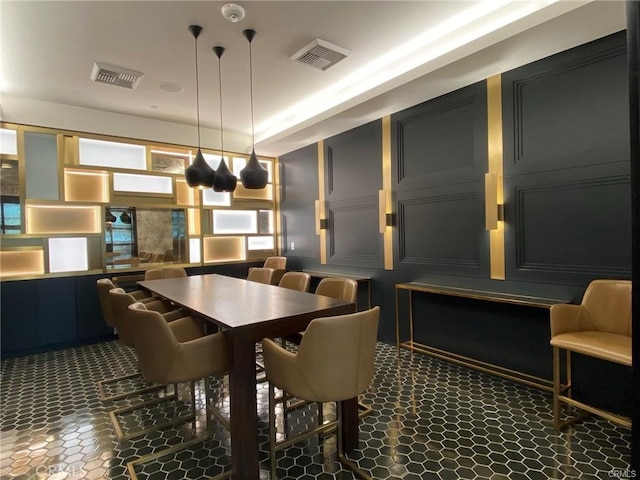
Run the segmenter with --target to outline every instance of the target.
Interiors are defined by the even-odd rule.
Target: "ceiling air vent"
[[[128,69],[96,62],[95,61],[90,77],[93,81],[126,88],[133,89],[137,86],[144,73]]]
[[[348,56],[351,52],[341,47],[335,45],[323,40],[317,38],[289,58],[295,61],[305,64],[320,70],[324,71],[331,67]]]

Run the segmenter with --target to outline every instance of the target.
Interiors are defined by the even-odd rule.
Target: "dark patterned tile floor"
[[[593,417],[560,434],[551,427],[551,399],[549,394],[432,358],[403,350],[398,358],[396,347],[378,344],[376,377],[361,401],[374,409],[360,424],[360,448],[349,456],[378,480],[471,479],[511,480],[526,479],[607,479],[630,468],[630,431]],[[101,401],[96,383],[104,378],[134,372],[137,363],[132,352],[116,341],[6,360],[1,364],[0,479],[129,479],[128,462],[201,437],[206,432],[204,382],[196,384],[194,420],[138,436],[139,430],[156,425],[176,414],[192,414],[189,385],[180,387],[178,398],[171,397],[171,388],[120,400]],[[212,418],[209,426],[210,438],[187,449],[133,467],[134,475],[141,480],[208,478],[230,468],[230,436],[221,423]],[[278,453],[278,475],[280,479],[350,479],[355,478],[335,461],[335,436],[315,437]],[[262,471],[260,479],[268,479],[266,384],[258,383]],[[226,379],[211,379],[209,399],[224,416],[229,414]],[[163,401],[144,408],[116,415],[126,438],[119,441],[108,412],[161,396]],[[288,429],[295,431],[317,420],[315,405],[294,411],[288,418]],[[141,385],[135,378],[105,388],[107,394]],[[334,414],[330,404],[323,413],[328,420]]]

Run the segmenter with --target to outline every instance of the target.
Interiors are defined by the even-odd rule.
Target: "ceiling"
[[[249,45],[241,31],[254,28],[257,33],[252,45],[256,152],[265,155],[278,155],[521,64],[624,28],[624,2],[492,0],[472,1],[238,1],[246,9],[246,18],[235,24],[221,16],[222,1],[20,1],[2,0],[0,5],[1,75],[1,99],[9,95],[190,125],[196,125],[195,41],[186,27],[196,23],[204,29],[198,40],[200,119],[203,128],[220,129],[217,59],[211,49],[218,44],[226,49],[221,61],[224,137],[242,138],[243,150],[251,144]],[[351,51],[348,57],[324,72],[292,61],[289,57],[317,37]],[[93,82],[89,77],[95,61],[144,72],[139,85],[132,90]],[[164,82],[179,84],[185,89],[179,93],[167,93],[157,87]]]

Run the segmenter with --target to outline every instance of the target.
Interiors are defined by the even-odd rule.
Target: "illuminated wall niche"
[[[109,200],[109,174],[105,171],[88,171],[84,170],[64,169],[64,197],[66,202],[88,202],[107,203]]]
[[[204,253],[204,263],[208,263],[230,261],[240,261],[246,259],[245,250],[245,237],[239,236],[234,236],[230,237],[206,237],[203,239]]]
[[[86,234],[95,233],[101,233],[103,220],[102,215],[102,208],[99,206],[66,206],[44,205],[29,204],[25,206],[26,216],[26,234],[73,234],[82,233]]]
[[[26,275],[35,275],[44,274],[44,252],[42,248],[34,249],[26,249],[2,251],[0,253],[0,264],[2,267],[0,270],[0,278]]]

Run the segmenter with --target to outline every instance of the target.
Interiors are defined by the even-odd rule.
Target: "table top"
[[[247,326],[253,326],[273,320],[285,320],[289,318],[302,317],[313,313],[316,318],[326,311],[327,316],[348,313],[353,310],[353,304],[334,298],[307,293],[216,274],[207,274],[178,278],[142,281],[137,283],[143,288],[177,303],[202,316],[228,329],[235,329]]]
[[[570,303],[566,300],[556,299],[524,295],[492,291],[488,291],[424,283],[416,282],[409,282],[394,285],[396,289],[402,289],[453,296],[505,303],[544,308],[548,308],[555,304],[566,303]]]

